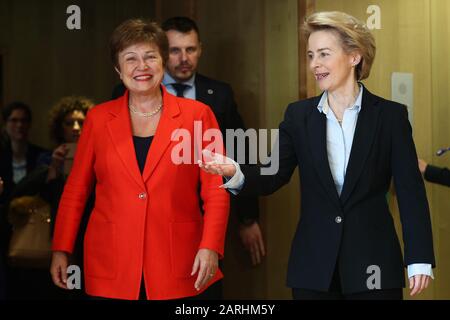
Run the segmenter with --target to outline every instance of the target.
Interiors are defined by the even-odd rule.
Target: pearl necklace
[[[142,112],[137,110],[133,105],[129,105],[129,110],[130,108],[131,113],[135,114],[139,116],[146,117],[148,118],[153,116],[158,113],[161,109],[163,105],[161,103],[154,111],[150,112]]]

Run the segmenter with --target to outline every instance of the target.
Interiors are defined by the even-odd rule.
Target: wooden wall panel
[[[66,25],[66,8],[74,2],[67,0],[44,0],[40,1],[22,0],[0,0],[0,48],[5,54],[4,70],[5,103],[15,100],[20,100],[30,104],[34,113],[34,121],[31,133],[31,141],[49,147],[47,119],[48,111],[57,100],[66,95],[84,95],[99,103],[110,99],[113,86],[119,81],[110,61],[108,48],[109,38],[114,28],[121,22],[128,18],[139,17],[154,18],[154,1],[144,0],[98,0],[94,1],[82,0],[76,2],[81,9],[81,30],[67,30]]]

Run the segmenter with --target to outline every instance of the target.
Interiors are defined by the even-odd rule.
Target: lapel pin
[[[208,89],[207,93],[208,91],[208,94],[212,95],[214,92],[212,89]]]

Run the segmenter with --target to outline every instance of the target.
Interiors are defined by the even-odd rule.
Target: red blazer
[[[223,183],[221,177],[204,173],[196,163],[175,165],[171,159],[172,149],[179,143],[170,139],[176,129],[187,129],[194,138],[194,121],[202,121],[203,130],[219,127],[209,107],[199,102],[170,95],[162,86],[164,106],[158,127],[147,157],[142,176],[139,170],[132,138],[131,123],[128,108],[128,91],[123,97],[96,106],[88,113],[78,145],[75,160],[61,199],[57,215],[52,250],[72,252],[82,213],[94,182],[96,182],[96,201],[87,227],[84,243],[84,269],[86,291],[90,295],[122,299],[138,299],[141,277],[144,276],[148,299],[172,299],[197,295],[194,285],[197,275],[190,276],[195,256],[200,248],[213,249],[223,258],[225,236],[229,210],[229,197],[226,191],[218,187]],[[223,277],[220,269],[208,284],[210,285]],[[203,202],[204,216],[200,208],[200,197]],[[209,141],[203,143],[203,148],[208,145]],[[193,155],[193,141],[190,149]]]

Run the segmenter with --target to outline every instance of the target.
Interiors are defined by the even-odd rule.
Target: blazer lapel
[[[213,89],[209,88],[206,81],[205,80],[202,75],[198,74],[196,74],[195,82],[196,94],[196,100],[197,100],[209,106],[211,107],[209,108],[214,108],[214,93]]]
[[[357,123],[355,130],[352,147],[348,164],[341,197],[342,205],[346,202],[351,194],[362,172],[374,139],[376,131],[380,108],[376,107],[377,98],[364,87],[363,88],[363,94],[361,110],[358,116]]]
[[[336,189],[328,161],[327,148],[326,125],[326,115],[320,112],[316,107],[320,101],[320,97],[313,100],[313,109],[307,122],[307,131],[310,150],[314,161],[313,162],[319,178],[325,190],[325,192],[339,209],[341,208],[338,195]]]
[[[182,123],[180,115],[180,109],[176,97],[168,94],[164,86],[162,86],[163,90],[163,109],[161,117],[154,137],[149,151],[147,157],[145,167],[142,175],[144,183],[150,178],[162,156],[171,143],[172,134],[176,129],[180,128]]]
[[[121,98],[117,100],[116,108],[111,108],[110,113],[115,117],[107,123],[107,127],[115,148],[127,171],[140,187],[144,186],[138,165],[134,146],[132,138],[131,121],[127,106],[128,98],[128,90]]]

